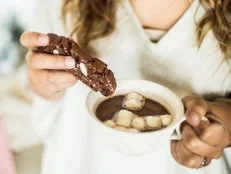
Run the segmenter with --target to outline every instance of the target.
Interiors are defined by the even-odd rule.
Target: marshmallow
[[[173,117],[170,115],[161,115],[160,117],[162,122],[162,126],[165,127],[169,125],[170,125],[171,121],[172,123]]]
[[[128,128],[128,132],[133,133],[139,133],[140,131],[139,130],[134,128],[130,128],[129,130]]]
[[[137,117],[133,119],[132,123],[132,127],[139,130],[143,130],[145,127],[145,123],[144,119],[140,117]]]
[[[124,98],[122,105],[125,108],[131,110],[138,110],[142,109],[145,103],[145,97],[138,93],[134,92],[131,92],[127,94]]]
[[[88,76],[88,74],[86,66],[84,63],[80,63],[80,69],[84,76]]]
[[[119,126],[115,126],[114,129],[121,131],[127,132],[129,130],[127,128]]]
[[[59,51],[56,49],[54,49],[53,52],[53,54],[57,54],[55,55],[59,54]]]
[[[133,120],[134,115],[133,113],[127,110],[121,110],[117,112],[113,118],[118,126],[129,127],[131,126],[132,118]]]
[[[128,99],[134,99],[134,98],[139,100],[143,100],[144,98],[144,96],[136,92],[131,92],[127,94],[126,97]]]
[[[110,120],[108,120],[104,122],[105,125],[109,127],[113,127],[112,128],[116,125],[114,121]]]
[[[152,129],[160,129],[162,126],[162,122],[160,117],[158,116],[146,116],[145,119],[147,126]]]

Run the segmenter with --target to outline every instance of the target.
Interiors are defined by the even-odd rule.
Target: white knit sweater
[[[204,9],[199,5],[199,1],[195,0],[191,6],[182,17],[162,39],[157,43],[152,43],[149,39],[131,8],[128,0],[125,0],[123,5],[118,10],[116,31],[109,37],[97,40],[93,44],[100,54],[100,58],[105,61],[114,72],[117,78],[139,78],[151,80],[162,84],[168,87],[174,91],[181,97],[193,93],[201,95],[214,93],[222,95],[231,90],[231,61],[224,58],[218,44],[212,32],[207,35],[202,44],[199,50],[196,41],[196,25],[194,21],[195,13],[197,21],[204,15]],[[194,174],[204,174],[225,173],[222,160],[214,161],[209,167],[199,170],[192,170],[179,166],[171,157],[168,144],[161,149],[145,156],[135,157],[124,156],[113,150],[101,136],[95,132],[94,126],[89,122],[85,104],[86,95],[90,90],[79,81],[75,86],[67,90],[65,97],[62,100],[54,102],[46,101],[36,97],[34,109],[33,121],[35,129],[44,141],[46,146],[43,164],[43,174],[109,174],[150,174],[154,173],[163,174],[181,174],[185,173]],[[58,34],[65,34],[62,29],[60,23],[57,10],[53,9],[60,7],[53,0],[51,6],[47,5],[54,10],[48,8],[48,13],[43,13],[45,19],[49,17],[53,30],[48,28],[38,30],[45,32],[54,32]],[[45,20],[41,20],[36,23],[45,22]],[[43,26],[47,24],[39,24]]]

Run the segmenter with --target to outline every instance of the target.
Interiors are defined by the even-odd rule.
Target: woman
[[[94,132],[94,128],[88,120],[85,104],[85,99],[89,90],[70,74],[62,70],[74,68],[74,58],[34,53],[30,50],[34,47],[46,45],[49,41],[46,34],[30,32],[24,33],[21,37],[21,43],[30,49],[27,56],[29,84],[36,94],[33,120],[35,128],[45,143],[45,148],[42,173],[46,174],[77,173],[85,174],[128,173],[139,174],[164,173],[225,173],[224,166],[222,160],[218,160],[210,164],[213,159],[220,159],[224,149],[230,145],[231,107],[227,97],[231,89],[230,56],[231,44],[231,21],[230,0],[183,0],[177,1],[169,0],[165,1],[157,0],[126,0],[116,1],[112,0],[84,1],[65,0],[62,10],[62,15],[67,28],[73,30],[72,35],[85,50],[91,54],[99,57],[106,62],[115,73],[117,78],[140,78],[155,81],[168,87],[182,97],[186,110],[187,123],[182,126],[182,141],[172,141],[170,149],[168,144],[159,150],[144,156],[134,157],[125,156],[113,150],[101,136]],[[56,30],[47,29],[43,32],[54,32],[58,34],[65,34],[57,27],[58,22],[57,3],[52,2],[49,12],[52,17],[43,14]],[[209,112],[214,114],[217,120],[208,125],[203,123],[200,118]],[[189,168],[202,168],[199,170],[194,170]],[[188,96],[196,93],[197,96]],[[213,99],[209,101],[208,96]],[[173,159],[180,165],[176,164]]]

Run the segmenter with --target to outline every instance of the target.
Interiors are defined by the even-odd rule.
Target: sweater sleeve
[[[58,122],[62,106],[63,98],[59,99],[60,100],[51,101],[44,99],[34,94],[33,97],[32,118],[31,116],[32,121],[32,125],[36,132],[43,142],[44,144],[48,144],[50,140],[51,140],[56,126]]]
[[[31,117],[32,121],[32,124],[36,132],[41,139],[45,145],[51,140],[55,133],[55,128],[58,122],[60,116],[60,112],[62,108],[62,104],[63,98],[59,100],[55,101],[51,101],[44,99],[32,92],[33,104]],[[30,23],[31,27],[30,30],[42,33],[51,33],[49,32],[65,35],[64,26],[63,28],[62,22],[60,18],[60,14],[61,4],[59,1],[55,0],[45,1],[47,0],[38,0],[36,4],[36,8],[34,12],[34,20]]]

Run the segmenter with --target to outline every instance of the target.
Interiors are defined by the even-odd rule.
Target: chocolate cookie
[[[76,62],[75,68],[71,70],[67,70],[77,77],[80,80],[95,91],[100,91],[104,96],[108,96],[114,93],[114,92],[116,88],[116,81],[113,72],[107,68],[107,64],[106,64],[97,58],[93,58],[86,54],[75,41],[69,38],[68,38],[54,34],[49,33],[48,35],[50,40],[48,45],[46,46],[38,47],[34,49],[34,51],[42,53],[55,54],[66,56],[70,56],[74,58]]]

